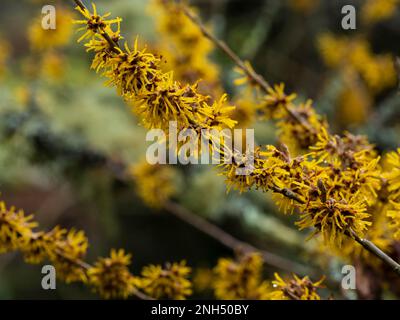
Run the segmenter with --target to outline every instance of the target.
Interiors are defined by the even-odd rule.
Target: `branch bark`
[[[192,226],[234,251],[241,251],[247,253],[253,252],[261,254],[266,264],[288,272],[294,272],[294,270],[299,273],[312,276],[316,273],[308,267],[298,263],[293,262],[287,259],[264,250],[255,247],[234,237],[215,225],[201,217],[191,212],[178,204],[171,201],[167,201],[164,206],[164,209],[178,218]]]

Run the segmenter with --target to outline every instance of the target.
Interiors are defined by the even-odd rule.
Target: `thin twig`
[[[284,196],[289,199],[293,200],[301,204],[302,204],[306,203],[294,192],[288,188],[281,188],[274,186],[272,186],[271,189],[273,192],[278,193]]]
[[[111,50],[115,52],[115,53],[119,53],[120,51],[116,48],[120,48],[119,47],[118,43],[115,42],[108,33],[103,30],[99,34],[109,43]],[[74,0],[74,1],[80,9],[84,11],[88,11],[87,7],[85,6],[81,0]]]
[[[259,74],[257,73],[244,62],[225,42],[219,39],[211,32],[207,30],[207,29],[200,19],[195,15],[182,3],[181,8],[182,12],[195,24],[196,24],[206,38],[207,38],[211,41],[229,57],[251,80],[254,83],[258,86],[267,94],[269,94],[269,92],[272,88],[270,84]],[[297,122],[305,129],[310,132],[314,133],[314,130],[306,120],[302,117],[293,109],[286,105],[285,104],[285,109],[292,118]]]
[[[296,263],[267,251],[259,249],[247,243],[237,239],[215,225],[195,214],[178,204],[168,200],[164,205],[165,209],[172,214],[192,226],[234,251],[245,252],[245,253],[254,252],[260,253],[266,264],[288,272],[294,272],[295,269],[297,273],[307,274],[316,274],[309,267]]]
[[[220,40],[213,35],[203,24],[198,17],[197,17],[184,5],[181,6],[183,12],[191,21],[197,25],[204,35],[206,37],[211,41],[227,55],[236,65],[246,73],[246,75],[266,92],[268,92],[271,88],[270,84],[260,75],[253,70],[248,67],[224,41]]]
[[[391,268],[400,276],[400,264],[395,261],[388,255],[384,252],[371,241],[360,237],[352,229],[348,229],[350,230],[344,234],[359,243],[365,249],[374,255]],[[301,199],[291,190],[287,188],[282,189],[276,188],[272,188],[273,191],[281,194],[303,205],[305,202]]]
[[[396,272],[399,276],[400,274],[400,265],[378,247],[372,242],[366,239],[360,238],[354,231],[350,229],[349,234],[350,232],[349,236],[351,237],[367,250],[374,255],[384,262],[384,263],[392,268],[394,272]]]

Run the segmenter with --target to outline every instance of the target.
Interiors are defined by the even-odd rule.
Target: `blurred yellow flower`
[[[171,166],[165,165],[152,165],[145,161],[142,162],[132,166],[129,170],[130,173],[135,182],[136,189],[138,194],[147,205],[154,208],[159,208],[163,206],[163,204],[178,192],[174,183],[177,174],[176,169]]]
[[[235,299],[257,299],[261,300],[266,299],[268,293],[269,287],[268,283],[262,279],[263,258],[257,253],[251,253],[247,254],[243,254],[238,256],[237,260],[233,260],[228,258],[220,258],[216,267],[214,268],[215,278],[213,285],[215,290],[215,296],[219,299],[224,299],[228,300]]]
[[[364,22],[368,24],[372,24],[391,18],[395,14],[399,4],[399,0],[366,0],[362,8],[361,15]]]
[[[183,300],[192,294],[192,285],[188,278],[192,268],[187,267],[185,261],[178,263],[167,263],[164,268],[158,265],[151,265],[143,268],[139,282],[139,287],[143,289],[146,294],[156,299],[170,299]]]
[[[365,123],[370,113],[373,101],[371,96],[367,89],[364,85],[351,77],[347,77],[347,84],[342,91],[339,96],[338,103],[338,107],[336,113],[337,122],[342,125],[361,124]]]
[[[133,293],[138,282],[139,281],[130,274],[128,267],[131,262],[131,254],[125,254],[123,249],[118,250],[112,249],[111,252],[110,257],[104,258],[100,258],[88,271],[89,284],[93,287],[94,291],[99,293],[103,298],[108,299],[122,298],[126,299],[129,295]]]
[[[2,39],[0,39],[0,77],[1,79],[4,75],[7,69],[7,61],[10,56],[11,49],[10,45],[6,40]]]
[[[378,94],[383,90],[394,86],[396,82],[396,73],[392,57],[388,54],[374,54],[370,45],[364,38],[351,38],[342,36],[338,36],[328,33],[324,33],[318,37],[317,43],[320,54],[326,65],[331,68],[337,69],[343,72],[344,78],[348,74],[349,69],[359,74],[373,94]]]
[[[320,4],[320,0],[289,0],[288,3],[289,7],[294,10],[305,14],[309,14],[316,10]]]
[[[65,72],[65,61],[62,55],[61,54],[54,52],[50,51],[45,53],[42,57],[41,72],[42,76],[51,80],[55,81],[59,80],[64,76]]]
[[[56,29],[43,29],[41,19],[35,19],[31,24],[28,29],[28,36],[30,44],[32,49],[38,51],[42,51],[53,48],[62,47],[68,44],[72,34],[73,28],[72,24],[73,18],[71,11],[62,7],[58,7],[56,13]]]

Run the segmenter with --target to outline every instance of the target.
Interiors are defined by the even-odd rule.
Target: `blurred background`
[[[119,163],[135,164],[142,160],[146,152],[145,131],[114,89],[103,86],[104,80],[90,68],[91,57],[77,41],[76,27],[69,22],[75,15],[73,1],[20,1],[2,0],[0,15],[0,191],[2,200],[35,215],[42,229],[48,230],[56,225],[84,230],[90,241],[88,261],[107,255],[111,248],[124,248],[133,255],[132,271],[138,273],[144,265],[185,259],[194,271],[195,285],[200,286],[193,297],[211,298],[212,292],[202,289],[209,271],[221,256],[232,256],[232,251],[166,212],[150,208],[141,199],[134,184],[118,177]],[[367,135],[381,152],[398,147],[400,102],[397,87],[396,68],[392,58],[399,52],[400,15],[395,1],[366,0],[356,1],[304,0],[195,0],[191,3],[218,37],[225,40],[242,58],[251,61],[253,67],[271,83],[285,82],[288,91],[296,91],[301,99],[313,99],[318,112],[326,116],[334,132],[340,133],[346,130]],[[174,182],[177,191],[173,197],[175,201],[191,211],[213,222],[239,239],[301,264],[312,266],[318,274],[327,273],[333,286],[325,293],[340,298],[355,298],[351,294],[341,292],[336,285],[341,276],[341,259],[316,254],[318,245],[311,241],[305,242],[307,232],[299,232],[293,224],[294,218],[280,214],[269,196],[257,191],[240,194],[233,191],[227,194],[224,179],[210,166],[177,167]],[[41,265],[25,265],[19,253],[0,254],[0,299],[48,298],[52,299],[97,298],[88,289],[78,284],[66,285],[58,281],[56,291],[41,290]],[[169,57],[163,52],[167,38],[160,32],[159,19],[154,7],[147,0],[97,0],[96,4],[100,12],[123,18],[122,33],[130,43],[139,35],[139,42]],[[237,76],[232,63],[220,52],[211,49],[209,59],[219,66],[217,82],[239,106],[246,92],[233,84]],[[57,31],[52,40],[40,33],[41,8],[45,4],[55,4],[57,11]],[[276,143],[274,123],[254,121],[247,126],[255,128],[257,143]],[[357,8],[357,30],[344,31],[341,27],[341,7],[351,3]],[[266,277],[270,277],[276,269],[266,266]],[[243,107],[245,117],[252,118],[253,113]]]

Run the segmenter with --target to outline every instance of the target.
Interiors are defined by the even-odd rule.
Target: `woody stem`
[[[211,32],[206,28],[200,19],[196,16],[182,3],[181,8],[182,12],[195,24],[196,24],[206,38],[207,38],[212,42],[230,58],[251,80],[254,83],[259,86],[267,95],[271,89],[271,85],[259,74],[257,73],[244,62],[225,42],[219,39]],[[305,129],[310,132],[314,131],[308,122],[304,119],[292,108],[288,105],[283,106],[288,113],[288,114]],[[178,0],[178,4],[180,1]]]

